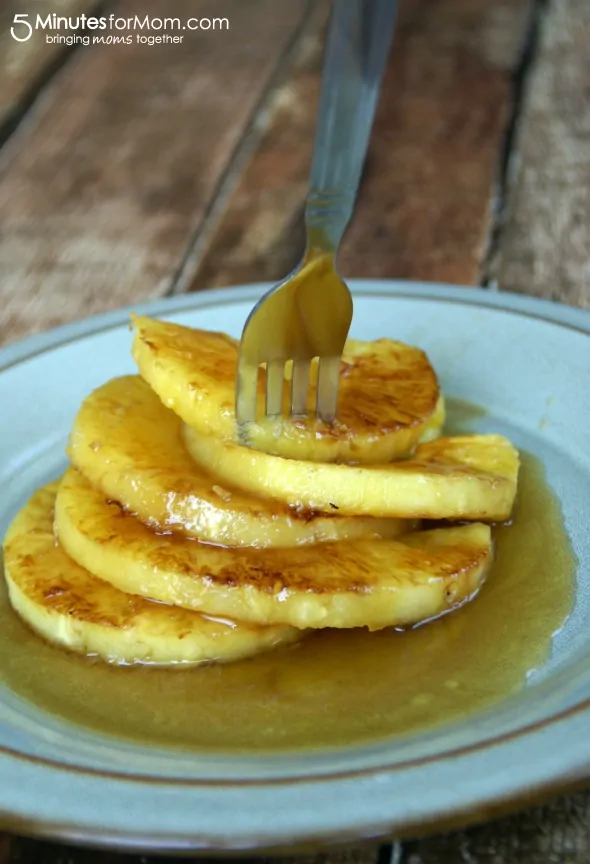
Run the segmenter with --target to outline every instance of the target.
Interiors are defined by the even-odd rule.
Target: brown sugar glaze
[[[143,667],[117,668],[51,647],[25,627],[9,607],[3,580],[0,598],[0,679],[6,686],[48,712],[103,733],[141,743],[195,750],[247,752],[343,746],[399,735],[458,719],[500,700],[521,687],[529,671],[542,665],[550,652],[552,635],[563,625],[572,605],[576,562],[564,527],[559,504],[545,481],[543,468],[537,460],[524,452],[513,525],[495,528],[495,564],[477,598],[449,615],[408,631],[328,631],[314,634],[300,644],[234,664],[170,670]],[[450,406],[452,432],[461,432],[479,409],[453,400]]]

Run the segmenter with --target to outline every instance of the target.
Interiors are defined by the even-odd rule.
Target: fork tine
[[[239,424],[243,424],[256,421],[257,412],[257,400],[259,367],[255,365],[240,361],[238,371],[238,382],[236,402],[236,417]]]
[[[266,383],[266,415],[271,416],[280,415],[282,412],[282,402],[284,382],[284,361],[274,360],[267,362]]]
[[[317,414],[320,419],[327,423],[332,423],[336,417],[340,368],[340,357],[322,357],[319,361],[319,366],[317,392]]]
[[[294,416],[307,416],[307,401],[309,385],[311,365],[311,361],[302,360],[293,362],[291,397],[291,414]]]

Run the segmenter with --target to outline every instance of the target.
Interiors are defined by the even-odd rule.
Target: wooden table
[[[327,4],[322,0],[124,0],[98,4],[100,14],[209,18],[227,16],[230,28],[186,33],[177,44],[60,44],[45,37],[68,31],[36,30],[27,42],[16,42],[9,32],[15,13],[76,15],[97,10],[92,0],[5,0],[0,18],[0,341],[6,343],[57,324],[141,300],[285,275],[302,250],[302,209],[310,160]],[[342,254],[343,275],[425,279],[527,293],[590,307],[590,3],[586,0],[404,0],[356,215]],[[590,794],[579,793],[546,806],[463,831],[397,845],[309,858],[313,861],[422,864],[586,864],[590,859]],[[0,862],[147,862],[148,858],[79,851],[0,834]]]

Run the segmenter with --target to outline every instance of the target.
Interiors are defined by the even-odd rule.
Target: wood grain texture
[[[235,284],[263,279],[274,280],[284,276],[298,261],[305,242],[302,209],[308,183],[320,81],[325,27],[329,6],[328,0],[319,0],[316,11],[287,78],[272,95],[263,121],[265,129],[250,161],[246,167],[215,228],[200,246],[206,250],[194,273],[188,274],[189,290]]]
[[[449,0],[437,3],[427,0],[407,4],[407,17],[401,19],[398,44],[386,77],[356,216],[341,256],[343,272],[356,276],[410,278],[463,284],[478,283],[489,234],[492,196],[500,150],[511,105],[511,76],[517,63],[530,9],[529,0]]]
[[[305,16],[309,0],[294,0],[277,8],[275,0],[258,0],[253,4],[226,0],[223,10],[231,29],[184,34],[182,45],[96,45],[78,52],[25,124],[2,153],[0,165],[0,340],[8,341],[55,324],[165,293],[176,271],[188,237],[205,212],[277,64]],[[220,11],[216,0],[169,0],[165,14],[181,18],[211,17]],[[121,0],[115,11],[122,16],[160,14],[161,0]]]
[[[488,236],[492,188],[511,99],[511,74],[517,63],[530,11],[530,0],[444,0],[402,0],[396,35],[380,103],[354,223],[347,234],[340,261],[344,275],[391,276],[476,283]],[[321,71],[321,18],[318,14],[318,34],[306,40],[294,72],[275,95],[261,144],[248,166],[191,278],[192,290],[259,279],[280,279],[298,261],[303,245],[302,208],[309,172]]]
[[[16,14],[28,14],[30,22],[34,22],[38,13],[45,18],[49,12],[64,16],[76,16],[93,8],[96,0],[55,0],[49,9],[46,0],[4,0],[0,9],[0,127],[17,111],[22,101],[39,82],[45,68],[68,50],[66,45],[47,42],[45,31],[35,31],[28,41],[20,42],[13,39],[10,30]],[[26,28],[22,24],[15,27],[15,33],[22,39],[26,33]]]
[[[520,124],[520,132],[513,158],[506,217],[494,266],[494,275],[501,289],[530,293],[582,306],[590,307],[590,5],[586,0],[551,0],[542,22],[538,55],[531,75]]]

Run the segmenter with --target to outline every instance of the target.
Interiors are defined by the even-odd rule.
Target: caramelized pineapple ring
[[[198,466],[188,453],[182,439],[180,419],[163,405],[146,383],[137,375],[112,380],[92,393],[84,402],[75,421],[68,451],[72,463],[107,497],[117,501],[144,521],[162,530],[179,530],[202,539],[226,545],[285,546],[373,535],[392,537],[416,527],[403,520],[338,516],[334,511],[329,515],[307,511],[298,512],[279,502],[260,499],[237,489],[230,479],[219,481]]]
[[[472,596],[480,586],[491,560],[491,528],[478,524],[409,534],[400,540],[359,540],[283,549],[218,548],[179,536],[157,536],[134,518],[108,502],[77,472],[70,468],[61,483],[56,501],[55,524],[60,544],[81,566],[126,592],[209,613],[265,624],[288,624],[303,628],[346,628],[362,626],[377,629],[392,625],[409,625],[449,611]]]
[[[264,418],[262,408],[264,387],[263,374],[259,380],[260,421],[249,425],[246,431],[250,447],[284,457],[325,462],[384,462],[407,456],[420,440],[428,440],[438,434],[444,422],[444,406],[435,373],[423,351],[401,343],[382,339],[374,342],[348,341],[342,363],[337,422],[332,426],[313,419]],[[236,426],[234,408],[238,342],[223,334],[196,330],[147,318],[134,318],[135,334],[132,352],[141,374],[165,404],[201,434],[236,441]],[[310,408],[314,396],[312,386]]]
[[[420,445],[411,459],[380,465],[356,465],[323,464],[285,459],[202,435],[185,425],[184,436],[188,449],[198,463],[222,479],[231,478],[235,485],[254,493],[283,501],[293,506],[327,512],[336,511],[342,514],[368,514],[383,517],[501,521],[509,518],[516,493],[519,464],[518,453],[508,440],[499,435],[477,435],[442,438]]]
[[[293,642],[302,636],[301,630],[283,626],[265,627],[228,620],[215,620],[193,611],[154,603],[138,596],[130,596],[92,575],[73,561],[54,540],[53,514],[58,483],[53,483],[36,492],[10,526],[4,542],[5,572],[11,603],[20,616],[36,631],[50,641],[75,651],[99,656],[111,663],[189,664],[212,660],[228,661],[250,656],[279,644]]]

